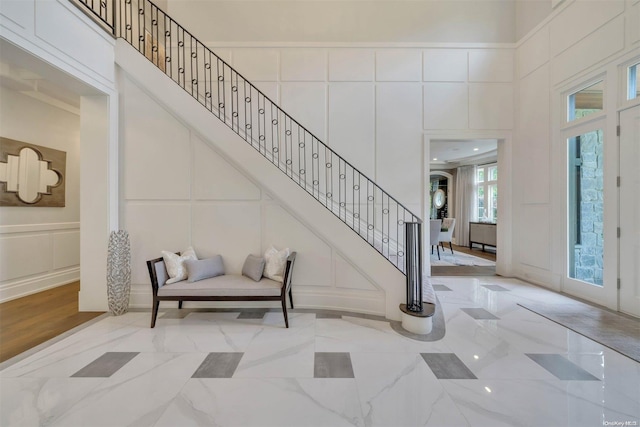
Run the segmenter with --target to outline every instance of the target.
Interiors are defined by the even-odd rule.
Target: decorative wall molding
[[[493,49],[498,48],[511,49],[516,47],[517,43],[468,43],[452,42],[448,43],[440,42],[368,42],[262,42],[258,41],[252,42],[229,42],[209,41],[203,43],[208,47],[213,49],[218,48],[386,48],[404,48],[427,49],[434,48],[457,49],[479,49],[486,48]]]
[[[70,222],[66,223],[56,223],[34,224],[30,224],[8,225],[0,226],[0,235],[6,234],[21,233],[35,232],[50,231],[67,230],[80,229],[80,222]]]
[[[0,303],[12,300],[60,286],[76,281],[80,280],[80,267],[76,266],[68,269],[45,274],[0,285]]]

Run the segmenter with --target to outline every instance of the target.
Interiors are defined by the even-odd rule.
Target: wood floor
[[[431,276],[495,276],[495,266],[431,266]],[[496,262],[496,255],[495,248],[491,248],[487,247],[485,252],[479,247],[474,246],[472,250],[466,246],[462,246],[452,245],[454,252],[460,252]],[[445,246],[445,250],[449,250],[446,244]]]
[[[80,289],[80,282],[76,282],[17,299],[0,304],[0,363],[67,331],[102,314],[102,312],[78,312],[78,293]]]

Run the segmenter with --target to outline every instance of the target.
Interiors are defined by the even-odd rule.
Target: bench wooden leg
[[[283,295],[282,300],[282,305],[283,313],[285,321],[286,328],[289,328],[288,318],[286,304],[286,297],[287,296]]]
[[[156,320],[158,312],[159,306],[159,301],[154,301],[153,304],[152,312],[151,325],[150,327],[153,328],[155,327]]]
[[[289,292],[289,296],[291,307],[291,309],[294,309],[294,306],[292,296],[292,291],[290,288]]]

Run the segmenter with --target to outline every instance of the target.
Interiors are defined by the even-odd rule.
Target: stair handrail
[[[421,219],[285,111],[267,95],[150,0],[97,0],[97,7],[94,0],[70,0],[75,4],[90,9],[87,15],[92,16],[115,37],[124,39],[225,124],[324,206],[374,248],[402,273],[406,274],[404,246],[404,223],[422,223]],[[361,230],[363,200],[366,204],[366,237]],[[334,184],[338,185],[339,194],[337,214],[333,195]],[[312,181],[307,183],[307,161],[311,161]],[[267,106],[270,110],[271,136],[267,133]],[[244,112],[240,107],[240,82],[243,87]],[[254,136],[254,111],[257,115],[258,135]],[[297,145],[298,160],[288,156]],[[334,162],[338,162],[338,176],[332,172]],[[360,191],[364,181],[366,193],[364,200]],[[310,155],[305,151],[308,143],[313,147]],[[352,193],[350,203],[347,192],[347,182]],[[281,161],[279,152],[285,150],[285,160]],[[284,134],[278,125],[284,119]],[[320,163],[321,151],[324,152],[323,168]],[[214,81],[212,71],[214,59],[216,69]],[[299,136],[293,144],[294,128]],[[198,85],[203,81],[205,88],[203,93]],[[217,95],[217,104],[213,103],[214,90]],[[229,100],[231,104],[230,115],[226,107]],[[201,54],[205,57],[203,63],[198,63]],[[392,217],[395,224],[395,233],[392,233]],[[382,228],[376,228],[376,216]],[[420,253],[407,256],[421,258]],[[368,220],[373,211],[373,224]],[[138,4],[134,15],[133,3]],[[381,197],[381,202],[377,201],[377,192]],[[201,81],[200,71],[206,76]],[[261,120],[264,133],[260,133]],[[359,230],[354,229],[357,222]],[[240,126],[242,117],[244,126]]]

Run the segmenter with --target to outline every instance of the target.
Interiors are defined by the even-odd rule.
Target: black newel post
[[[407,289],[406,294],[406,309],[409,311],[419,313],[423,311],[422,294],[422,235],[421,228],[422,224],[419,222],[405,222],[405,257],[406,285]]]

